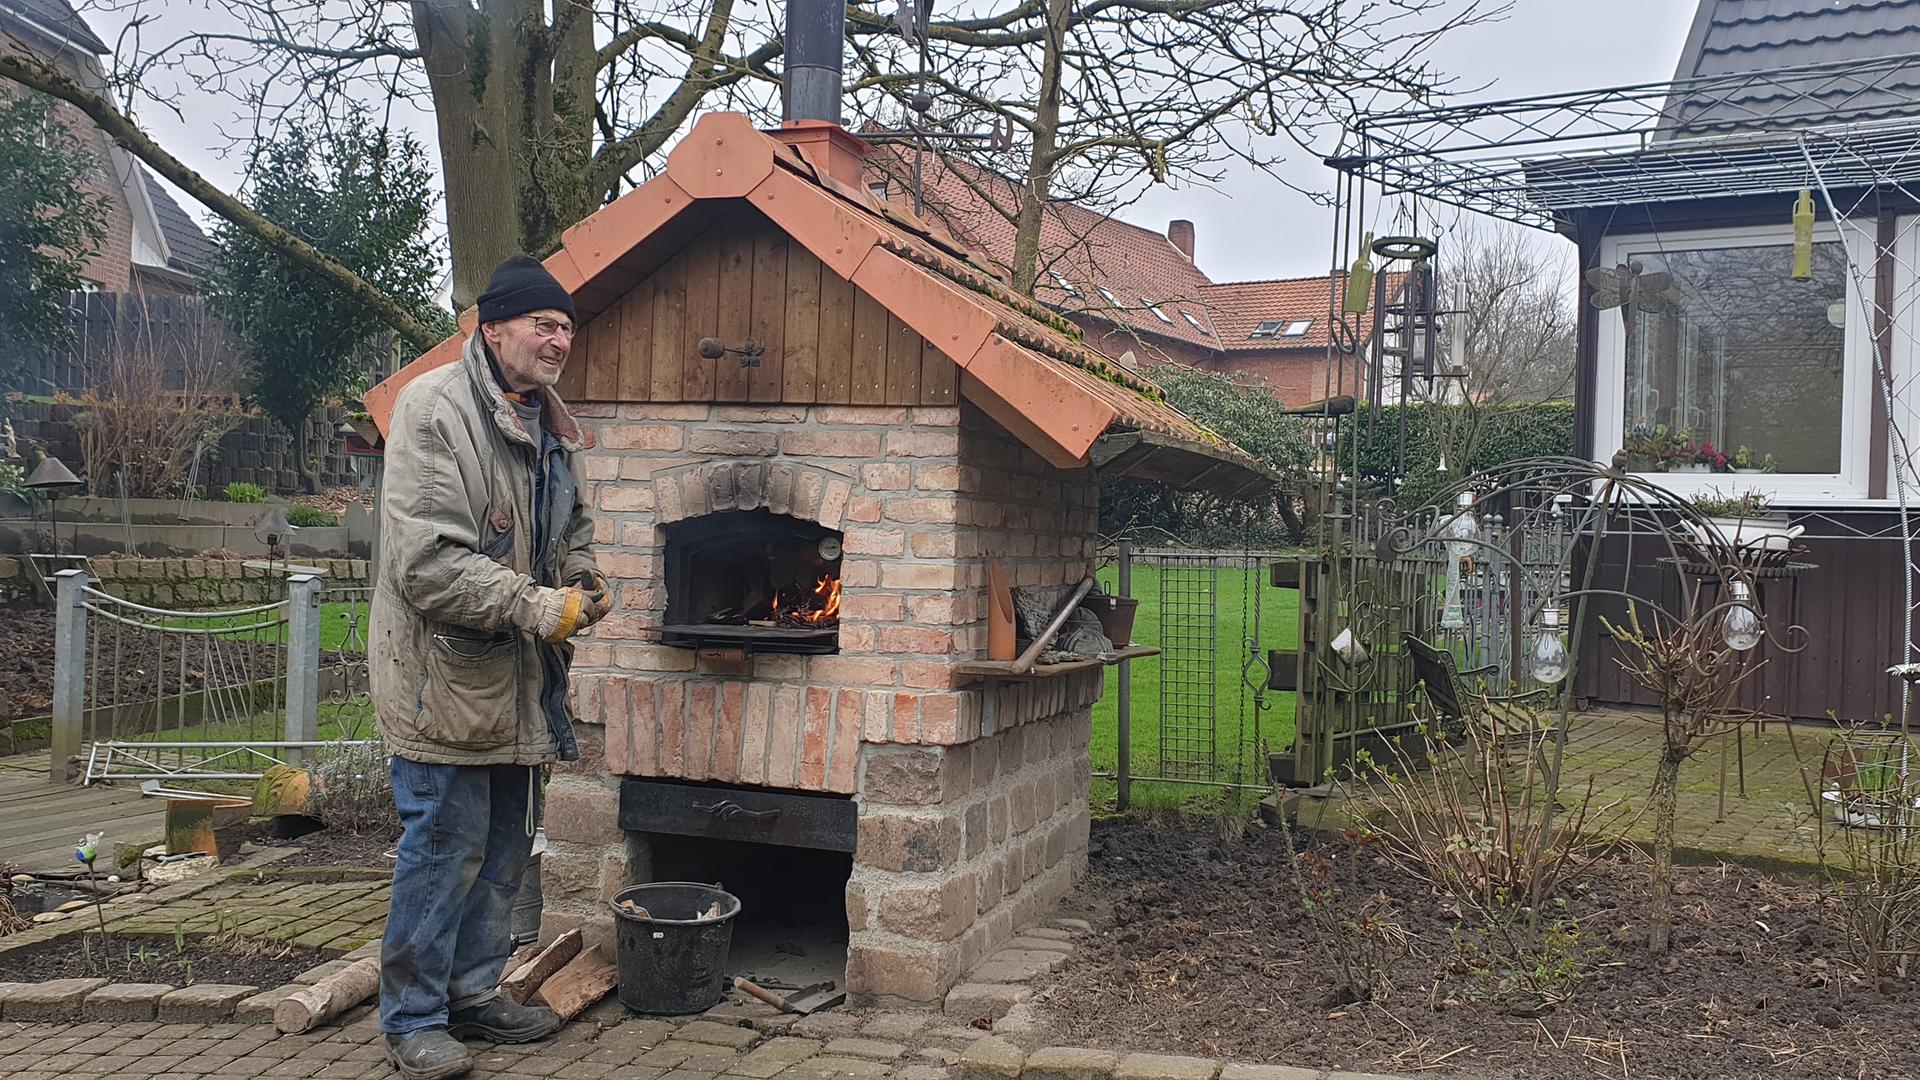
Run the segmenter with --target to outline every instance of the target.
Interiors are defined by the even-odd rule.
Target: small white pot
[[[1738,518],[1709,517],[1704,525],[1690,520],[1684,523],[1703,545],[1725,545],[1737,550],[1788,551],[1794,540],[1804,533],[1805,526],[1791,524],[1782,517],[1760,517]]]

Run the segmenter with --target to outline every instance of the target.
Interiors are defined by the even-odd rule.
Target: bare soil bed
[[[330,953],[274,941],[188,935],[179,945],[171,935],[113,935],[104,946],[98,930],[63,935],[53,939],[0,952],[0,981],[36,982],[65,978],[104,977],[119,983],[159,983],[177,986],[217,983],[254,986],[267,989],[283,985],[310,968],[333,957]]]
[[[1300,1067],[1513,1080],[1547,1078],[1920,1078],[1920,976],[1877,993],[1853,976],[1837,912],[1810,883],[1735,867],[1683,868],[1679,873],[1674,948],[1661,958],[1645,947],[1646,866],[1638,861],[1606,862],[1569,900],[1567,911],[1579,924],[1567,952],[1587,957],[1565,1000],[1493,995],[1487,978],[1459,960],[1459,907],[1374,855],[1336,839],[1299,839],[1304,850],[1341,885],[1342,907],[1373,911],[1367,933],[1334,933],[1329,920],[1305,917],[1279,830],[1254,827],[1241,839],[1223,839],[1218,823],[1163,820],[1102,823],[1094,829],[1089,882],[1077,895],[1095,929],[1064,970],[1038,984],[1054,1042],[1128,1049],[1149,1048]],[[1361,944],[1378,953],[1379,989],[1363,1001],[1340,989],[1338,957],[1353,957]]]
[[[257,845],[293,848],[292,852],[273,861],[264,871],[270,876],[287,868],[342,867],[385,872],[390,872],[394,862],[386,854],[399,840],[399,831],[355,834],[338,829],[322,829],[289,838],[276,837],[269,826],[258,821],[249,827],[249,839]]]
[[[51,710],[54,647],[50,612],[37,608],[12,607],[0,609],[0,707],[7,710],[6,718],[20,718],[44,715]]]

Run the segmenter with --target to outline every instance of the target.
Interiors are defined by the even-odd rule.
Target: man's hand
[[[613,591],[606,579],[595,572],[584,571],[574,576],[568,584],[586,594],[587,603],[582,612],[582,629],[599,621],[612,611],[613,604]]]
[[[555,591],[549,618],[543,619],[542,636],[548,643],[559,643],[581,632],[606,616],[612,610],[611,591],[605,580],[581,575],[575,579],[578,583]]]

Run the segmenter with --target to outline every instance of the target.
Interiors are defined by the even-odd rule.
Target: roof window
[[[1291,321],[1285,329],[1282,336],[1289,337],[1302,337],[1306,335],[1312,324],[1313,319]]]
[[[1141,304],[1157,318],[1165,324],[1172,325],[1173,321],[1163,310],[1143,295],[1140,299]]]
[[[1192,325],[1194,329],[1204,334],[1210,333],[1204,325],[1191,313],[1182,309],[1180,313],[1188,323]]]
[[[1261,321],[1249,335],[1249,339],[1270,339],[1276,337],[1284,324],[1282,320]]]
[[[1051,278],[1055,285],[1070,296],[1079,296],[1079,292],[1072,283],[1057,271],[1050,271]]]
[[[1111,305],[1115,307],[1120,306],[1117,298],[1109,289],[1104,286],[1096,286],[1097,290],[1104,299]]]
[[[888,199],[889,190],[888,183],[883,180],[878,181],[872,181],[867,184],[867,189],[870,195],[876,199],[883,201]]]

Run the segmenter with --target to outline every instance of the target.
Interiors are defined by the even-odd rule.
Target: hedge
[[[1364,408],[1343,426],[1338,459],[1343,468],[1353,468],[1356,439],[1359,452],[1357,472],[1367,490],[1381,492],[1396,463],[1402,408],[1406,414],[1406,466],[1397,498],[1401,506],[1411,508],[1432,500],[1461,479],[1463,463],[1449,459],[1447,473],[1438,472],[1440,454],[1434,436],[1433,405],[1384,406],[1371,440],[1363,438],[1366,419]],[[1545,456],[1570,456],[1574,450],[1574,406],[1569,401],[1470,407],[1481,426],[1478,442],[1465,465],[1466,471],[1485,471],[1512,461]],[[1440,406],[1450,410],[1461,410],[1462,406]]]

